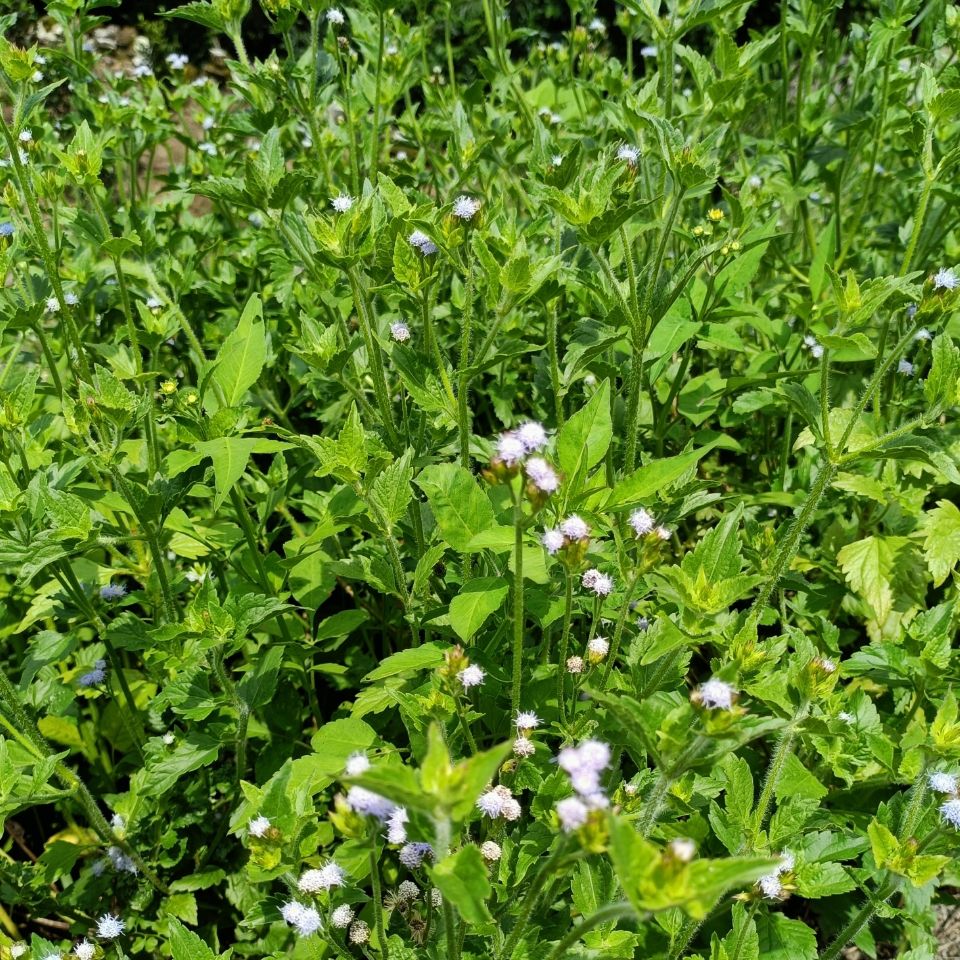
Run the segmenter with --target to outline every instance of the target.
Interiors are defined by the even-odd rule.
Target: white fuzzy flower
[[[736,692],[732,686],[718,679],[712,678],[700,685],[697,692],[700,702],[709,709],[718,709],[731,710],[733,706]]]
[[[655,58],[657,55],[657,47],[653,45],[646,45],[641,48],[640,53],[641,57],[648,58]]]
[[[568,797],[558,802],[555,809],[562,828],[566,833],[578,829],[585,824],[590,811],[585,803],[578,797]]]
[[[349,211],[354,204],[354,197],[342,193],[337,196],[330,199],[330,203],[336,213],[345,213]]]
[[[330,917],[330,921],[332,926],[339,929],[344,929],[350,925],[353,920],[355,915],[352,907],[348,904],[342,904],[333,910]]]
[[[408,341],[412,335],[409,327],[405,322],[397,321],[390,324],[390,330],[392,338],[397,342],[403,343]]]
[[[453,204],[453,215],[464,221],[470,221],[480,209],[480,201],[465,195],[461,195]]]
[[[392,812],[387,821],[388,830],[387,837],[389,843],[398,845],[403,844],[407,841],[407,836],[406,825],[409,820],[409,815],[405,807],[401,806],[397,806]]]
[[[30,143],[33,139],[32,131],[29,129],[24,129],[19,133],[18,138],[21,143]]]
[[[487,840],[481,846],[480,850],[484,859],[489,862],[496,862],[502,857],[502,850],[500,845],[493,841]]]
[[[758,175],[754,174],[749,177],[747,181],[748,186],[754,189],[758,189],[762,186],[763,182],[762,178]]]
[[[576,675],[584,673],[585,665],[582,657],[574,655],[568,658],[565,665],[568,673]]]
[[[590,534],[590,529],[586,522],[577,515],[573,514],[562,521],[559,528],[565,537],[571,540],[579,540],[586,539]]]
[[[581,579],[583,587],[602,597],[608,596],[613,590],[614,585],[613,580],[609,575],[605,574],[594,568],[592,568],[584,573]]]
[[[325,16],[328,23],[337,26],[343,25],[345,21],[344,13],[339,8],[332,7],[327,10]]]
[[[257,838],[261,838],[265,836],[271,825],[270,820],[266,817],[261,815],[249,822],[248,829],[248,835]]]
[[[676,838],[668,845],[671,853],[676,860],[685,863],[692,861],[696,854],[696,844],[692,839],[686,838]]]
[[[952,774],[944,772],[934,772],[929,775],[928,780],[928,784],[931,790],[935,792],[947,794],[956,794],[958,787],[957,777]]]
[[[816,343],[811,348],[811,355],[816,359],[822,358],[824,351],[823,345]]]
[[[348,807],[358,813],[373,816],[385,823],[397,806],[386,798],[362,787],[351,786],[345,798]]]
[[[499,435],[496,450],[496,457],[508,466],[513,466],[517,463],[526,455],[527,451],[522,441],[513,431]]]
[[[563,163],[564,159],[563,155],[558,153],[551,157],[551,165],[554,167],[560,167]]]
[[[476,802],[477,808],[485,815],[492,818],[496,818],[500,816],[503,809],[504,797],[495,790],[490,790],[480,795]]]
[[[175,52],[168,54],[165,58],[166,62],[169,64],[172,70],[183,70],[189,62],[189,57],[184,54]]]
[[[408,236],[408,242],[413,246],[420,251],[423,256],[428,256],[437,252],[437,247],[430,238],[426,234],[419,230],[415,230]]]
[[[517,437],[521,442],[528,453],[536,452],[546,446],[548,439],[546,431],[540,423],[533,421],[527,421],[520,425],[514,432]]]
[[[757,884],[766,899],[780,899],[784,893],[782,883],[777,873],[771,873],[758,879]]]
[[[933,278],[934,289],[940,289],[953,290],[960,286],[960,279],[952,269],[948,268],[940,268]]]
[[[670,528],[664,525],[658,525],[654,532],[658,539],[662,541],[668,541],[672,535]]]
[[[60,308],[60,303],[56,297],[47,298],[45,305],[47,312],[54,313],[59,312]]]
[[[847,711],[840,711],[837,716],[842,721],[847,724],[851,724],[855,723],[855,717]]]
[[[312,935],[322,928],[322,920],[318,911],[312,907],[305,907],[296,919],[292,924],[298,935],[304,937]]]
[[[635,166],[640,158],[640,151],[637,147],[627,144],[623,144],[618,148],[616,156],[618,160],[625,162],[631,166]]]
[[[525,736],[518,736],[513,744],[513,752],[515,756],[522,758],[526,758],[535,754],[536,750],[535,745],[532,740]]]
[[[203,141],[198,146],[198,150],[208,156],[216,156],[218,151],[216,145],[210,141]]]
[[[593,18],[588,25],[588,31],[605,34],[607,29],[606,25],[602,19],[598,18]]]
[[[587,650],[591,660],[602,660],[607,654],[609,650],[609,643],[607,639],[601,636],[597,636],[588,641]]]
[[[564,535],[560,530],[554,529],[549,529],[543,532],[541,539],[541,543],[550,555],[556,554],[564,545]]]
[[[96,950],[96,945],[83,938],[75,947],[73,952],[77,960],[93,960]]]
[[[908,360],[901,358],[898,363],[898,372],[906,376],[913,376],[915,371],[914,364]]]
[[[345,774],[349,777],[356,777],[370,769],[370,762],[365,753],[357,751],[348,756],[345,767]]]
[[[534,711],[519,711],[515,720],[515,724],[518,730],[523,731],[527,731],[537,729],[540,725],[541,721]]]
[[[530,457],[525,464],[525,468],[527,475],[535,487],[542,492],[549,494],[554,492],[558,489],[560,481],[555,471],[542,457]]]
[[[652,532],[656,523],[655,519],[649,512],[642,508],[633,512],[629,519],[629,523],[638,537]]]
[[[914,338],[917,341],[930,341],[933,335],[932,335],[931,331],[925,328],[921,328],[915,333]]]
[[[280,908],[280,914],[284,921],[290,925],[294,924],[297,920],[307,908],[301,903],[297,901],[290,901],[283,904]]]
[[[79,304],[79,297],[75,293],[71,292],[64,293],[64,301],[67,305],[71,306],[75,306]]]
[[[120,936],[125,928],[125,922],[118,917],[110,914],[105,914],[97,920],[96,936],[102,939],[114,939]]]
[[[298,889],[305,893],[316,893],[329,890],[334,887],[342,887],[345,882],[345,875],[343,870],[335,863],[331,861],[319,869],[315,868],[305,871],[301,876],[298,882]]]
[[[457,676],[465,690],[482,684],[485,677],[485,673],[479,666],[473,665],[469,665],[459,672]]]
[[[9,949],[11,957],[15,960],[25,955],[28,950],[27,943],[20,941],[12,944]]]

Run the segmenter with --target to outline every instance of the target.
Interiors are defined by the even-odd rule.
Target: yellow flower
[[[177,388],[177,384],[171,380],[166,380],[161,383],[160,389],[163,394],[170,395],[176,392]]]
[[[707,213],[707,218],[714,223],[720,222],[724,217],[723,211],[717,208],[711,208]]]

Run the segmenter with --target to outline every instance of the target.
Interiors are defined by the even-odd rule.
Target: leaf
[[[878,620],[883,621],[891,611],[893,603],[892,580],[897,548],[903,538],[871,536],[846,545],[837,553],[837,560],[850,586],[870,604]]]
[[[492,892],[481,853],[476,845],[471,844],[464,847],[452,855],[440,860],[429,872],[432,880],[446,900],[450,902],[469,925],[483,924],[491,919],[486,902]]]
[[[955,405],[960,397],[960,348],[947,336],[942,334],[933,339],[931,346],[932,365],[924,384],[924,395],[930,405],[935,408]]]
[[[182,18],[197,23],[220,33],[224,32],[226,24],[216,7],[212,4],[196,0],[169,11],[160,11],[162,16]]]
[[[258,380],[266,359],[266,335],[262,315],[262,305],[259,295],[253,293],[242,313],[236,328],[226,337],[217,355],[215,368],[211,378],[213,384],[221,392],[223,405],[230,407],[238,405],[249,388]],[[205,406],[212,413],[209,395],[205,399]],[[219,407],[219,396],[215,406]]]
[[[380,472],[374,480],[369,491],[369,497],[386,526],[385,533],[390,533],[395,525],[404,515],[413,496],[412,482],[413,478],[412,458],[414,452],[409,448],[402,456]]]
[[[494,525],[494,513],[492,505],[472,474],[462,467],[452,464],[438,464],[426,467],[416,479],[416,483],[424,492],[444,540],[456,550],[466,551],[472,538],[483,531]]]
[[[934,582],[934,586],[941,586],[960,559],[960,510],[954,502],[947,500],[940,500],[935,508],[923,516],[921,527],[924,533],[924,555]]]
[[[431,642],[393,654],[382,661],[379,666],[365,676],[363,682],[368,683],[405,673],[426,669],[431,669],[443,662],[445,648],[436,643]]]
[[[317,773],[332,778],[341,777],[347,760],[352,753],[361,753],[372,747],[377,738],[376,732],[364,721],[354,718],[342,718],[325,723],[311,738],[312,759]]]
[[[717,445],[713,442],[697,449],[676,456],[658,459],[642,466],[615,485],[606,506],[611,509],[622,508],[648,502],[659,491],[668,487],[692,468]]]
[[[217,960],[218,956],[197,934],[189,930],[176,918],[172,917],[168,920],[169,944],[173,960]]]
[[[487,618],[501,607],[509,591],[509,584],[501,578],[478,578],[468,582],[450,604],[450,624],[461,639],[470,640]]]
[[[868,826],[867,833],[870,840],[872,853],[877,866],[882,869],[890,866],[900,855],[900,844],[894,834],[884,825],[873,819]]]
[[[813,930],[801,921],[787,918],[778,913],[768,913],[756,917],[760,956],[764,960],[816,960],[818,953],[817,939]]]
[[[195,443],[195,448],[202,457],[210,457],[213,465],[215,484],[214,508],[218,509],[233,487],[242,476],[245,470],[251,454],[255,452],[276,452],[287,448],[289,444],[262,438],[258,439],[234,437],[225,437],[217,439]]]
[[[585,406],[566,421],[560,430],[557,439],[557,451],[559,464],[568,477],[575,477],[580,469],[588,470],[601,460],[606,453],[612,438],[612,422],[610,408],[610,382],[606,379]]]

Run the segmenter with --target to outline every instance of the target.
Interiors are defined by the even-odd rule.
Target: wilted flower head
[[[248,834],[253,837],[258,838],[263,838],[271,826],[270,821],[267,817],[261,815],[252,820],[248,825]]]
[[[464,195],[462,195],[454,202],[453,209],[453,214],[458,218],[465,221],[470,221],[480,209],[480,201]]]
[[[932,335],[931,331],[925,328],[921,328],[915,333],[914,338],[917,341],[930,341],[933,335]],[[0,231],[2,231],[2,225],[0,225]]]
[[[582,657],[574,655],[568,658],[565,665],[566,667],[566,671],[571,674],[582,674],[585,669],[585,664]]]
[[[703,706],[709,709],[715,709],[732,710],[737,694],[736,690],[729,684],[718,679],[712,678],[700,685],[694,696]]]
[[[369,941],[370,933],[370,929],[367,923],[361,920],[357,920],[350,926],[348,937],[350,942],[354,944],[364,944]]]
[[[349,211],[352,207],[354,203],[354,198],[347,194],[342,193],[330,199],[330,203],[336,213],[344,213]]]
[[[485,673],[479,666],[473,665],[469,665],[459,672],[457,675],[464,689],[468,689],[482,684],[485,678]]]
[[[97,920],[96,936],[102,939],[114,939],[120,936],[125,928],[125,922],[118,917],[110,914],[105,914]]]
[[[397,897],[402,902],[409,902],[418,899],[420,894],[420,889],[413,881],[405,880],[400,883],[397,889]]]
[[[411,336],[411,332],[408,325],[405,322],[399,321],[391,323],[390,328],[392,338],[397,342],[403,343],[409,340]]]
[[[55,296],[47,298],[45,305],[47,312],[54,313],[59,312],[60,308],[59,300]]]
[[[655,528],[654,532],[658,539],[662,541],[667,541],[671,538],[672,534],[671,530],[666,525],[659,525]]]
[[[960,286],[960,279],[952,269],[948,268],[940,268],[933,278],[934,289],[940,289],[953,290]]]

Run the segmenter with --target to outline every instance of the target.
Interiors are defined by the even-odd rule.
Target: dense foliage
[[[269,956],[529,960],[612,958],[834,960],[852,943],[869,956],[935,957],[935,910],[958,885],[960,720],[954,692],[960,517],[958,190],[959,10],[936,0],[886,0],[865,13],[821,0],[783,0],[773,26],[749,30],[749,0],[628,0],[610,22],[573,0],[569,30],[552,36],[514,27],[500,0],[426,7],[404,20],[383,0],[341,10],[318,0],[262,0],[277,46],[265,61],[249,58],[242,40],[248,0],[194,0],[173,13],[231,48],[221,77],[138,40],[129,64],[103,63],[93,1],[53,0],[38,46],[0,45],[3,86],[0,328],[0,818],[0,958]]]

